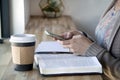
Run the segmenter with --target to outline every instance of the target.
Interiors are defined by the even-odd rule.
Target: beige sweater
[[[94,43],[90,46],[86,52],[86,55],[89,56],[97,56],[97,57],[101,63],[103,67],[103,74],[104,72],[103,77],[103,79],[106,80],[120,80],[120,14],[118,15],[117,16],[116,21],[117,21],[115,25],[114,26],[112,33],[110,37],[110,43],[107,47],[107,49],[105,49],[100,46],[96,43]],[[111,10],[110,9],[114,4],[115,0],[114,0],[112,4],[110,6],[106,11],[107,11]],[[105,12],[104,16],[106,13],[108,12]]]

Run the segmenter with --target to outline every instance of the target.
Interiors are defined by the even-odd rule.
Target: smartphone
[[[65,40],[62,36],[52,33],[46,30],[45,31],[44,30],[45,34],[51,37],[61,40]]]

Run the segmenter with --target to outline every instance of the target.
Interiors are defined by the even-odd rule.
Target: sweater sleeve
[[[101,47],[94,42],[91,46],[90,44],[90,47],[86,50],[85,55],[88,56],[97,56],[97,58],[101,57],[103,53],[104,51],[105,53],[105,49]]]
[[[103,74],[104,72],[103,76],[104,80],[120,80],[120,75],[119,77],[120,73],[120,58],[115,58],[115,57],[111,55],[112,54],[106,51],[106,50],[95,43],[93,43],[87,50],[85,54],[85,55],[90,56],[96,56],[102,65],[103,69]]]

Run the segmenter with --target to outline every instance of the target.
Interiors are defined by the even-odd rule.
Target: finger
[[[59,40],[57,38],[53,38],[53,40]]]
[[[69,47],[70,52],[73,52],[74,54],[74,49],[70,48]]]
[[[66,40],[71,39],[73,35],[72,34],[71,32],[66,32],[66,33],[62,35]]]
[[[72,37],[72,35],[69,31],[66,35],[66,39],[68,39]]]
[[[60,44],[65,45],[69,45],[70,44],[70,40],[66,40],[62,41],[61,40],[57,40]]]
[[[64,48],[69,48],[70,50],[71,46],[69,45],[63,45]]]
[[[81,35],[75,35],[77,36],[73,36],[73,39],[81,38],[83,36]]]

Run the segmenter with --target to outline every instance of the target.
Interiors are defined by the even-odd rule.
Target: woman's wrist
[[[85,55],[90,56],[96,56],[100,54],[101,52],[105,51],[103,48],[96,44],[96,42],[93,42],[88,48],[85,53]]]

